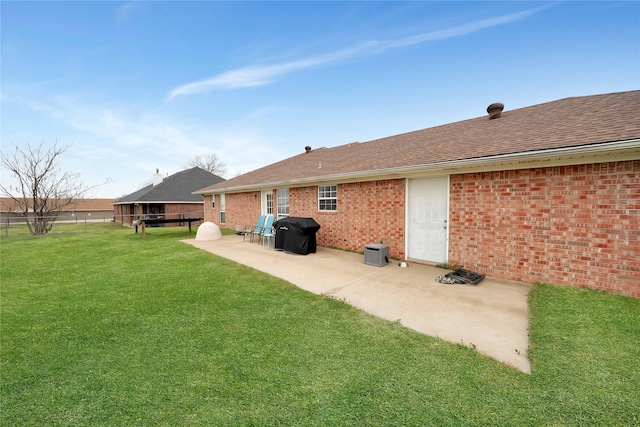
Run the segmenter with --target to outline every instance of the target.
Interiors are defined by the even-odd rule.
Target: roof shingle
[[[220,188],[229,189],[315,177],[319,179],[337,174],[354,173],[421,165],[491,156],[570,147],[574,147],[640,138],[640,90],[599,95],[568,98],[514,110],[505,109],[499,118],[491,119],[485,116],[365,142],[312,150],[208,187],[197,191],[203,193]]]
[[[156,185],[149,185],[135,192],[125,196],[115,201],[114,204],[125,204],[137,202],[201,202],[203,201],[202,196],[191,193],[206,186],[210,186],[216,183],[224,181],[224,179],[198,167],[194,167],[174,174],[166,178],[160,183]]]

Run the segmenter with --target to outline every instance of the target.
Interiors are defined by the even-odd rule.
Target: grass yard
[[[146,240],[115,223],[106,223],[86,233],[2,238],[1,245],[0,425],[123,426],[127,425],[286,426],[621,426],[640,425],[640,300],[590,291],[536,284],[530,296],[530,352],[532,375],[526,375],[460,345],[450,344],[374,317],[335,300],[305,292],[284,281],[178,242],[194,236],[185,227],[148,229]]]

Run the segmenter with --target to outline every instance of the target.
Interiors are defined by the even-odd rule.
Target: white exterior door
[[[274,211],[273,206],[273,190],[261,191],[261,214],[266,215],[273,215]]]
[[[432,178],[414,179],[408,181],[407,228],[407,258],[412,259],[437,263],[447,262],[448,216],[449,176]]]

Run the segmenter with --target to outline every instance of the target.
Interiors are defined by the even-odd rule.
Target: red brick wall
[[[220,195],[216,196],[215,204],[215,208],[211,208],[211,196],[205,196],[205,221],[213,222],[223,228],[235,230],[237,226],[244,228],[250,225],[255,226],[261,210],[261,191],[242,193],[226,194],[225,199],[225,224],[220,224]]]
[[[318,212],[318,186],[290,188],[290,216],[305,217],[312,217],[322,226],[316,237],[318,245],[362,252],[365,244],[383,241],[390,246],[390,256],[400,258],[404,257],[404,217],[405,181],[401,179],[338,185],[338,212]],[[226,206],[226,224],[220,227],[234,229],[238,225],[244,226],[255,224],[260,211],[261,193],[257,192],[227,194],[225,198]],[[211,196],[205,196],[205,221],[210,221],[219,225],[219,198],[216,196],[216,209],[211,209]]]
[[[130,205],[114,205],[114,215],[117,221],[121,222],[123,224],[125,223],[130,224],[131,222],[131,218]]]
[[[195,217],[203,216],[203,205],[200,203],[197,204],[193,203],[166,203],[164,206],[164,213],[165,217],[170,218],[179,218],[180,215]]]
[[[493,276],[530,282],[540,281],[601,290],[640,297],[640,160],[584,165],[456,175],[451,176],[449,261],[463,264],[466,268]]]
[[[203,217],[203,205],[200,203],[166,203],[164,206],[164,218],[173,219],[183,217]],[[177,227],[186,225],[186,223],[167,223],[160,226],[165,227]],[[199,223],[193,223],[197,225]]]
[[[204,222],[212,222],[220,226],[219,219],[218,206],[219,206],[218,202],[218,198],[216,196],[216,203],[215,208],[212,208],[212,195],[204,195]]]
[[[290,216],[313,217],[322,227],[316,236],[318,245],[362,252],[365,244],[383,242],[388,245],[391,257],[404,258],[405,192],[405,179],[341,184],[337,185],[338,206],[336,212],[318,212],[318,193],[317,186],[290,189]]]

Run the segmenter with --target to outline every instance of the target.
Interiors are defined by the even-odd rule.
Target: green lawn
[[[536,284],[530,298],[532,375],[523,374],[460,345],[450,344],[369,315],[339,301],[305,292],[286,282],[178,242],[193,235],[184,228],[148,229],[146,240],[115,223],[107,223],[88,232],[31,237],[4,238],[0,243],[1,267],[0,405],[2,426],[56,425],[127,426],[132,425],[281,426],[495,426],[623,426],[640,425],[640,300],[583,290]]]

